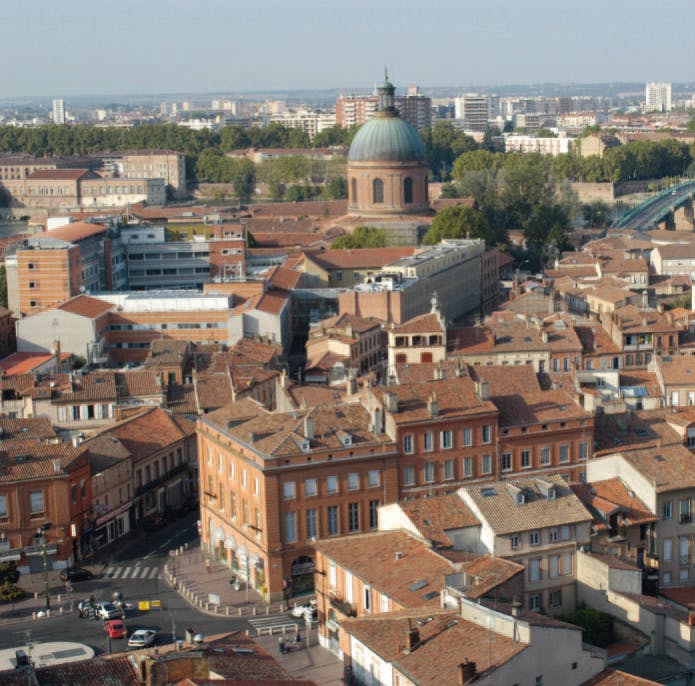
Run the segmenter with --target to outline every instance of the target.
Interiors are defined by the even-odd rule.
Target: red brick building
[[[15,560],[23,573],[44,570],[42,541],[46,542],[48,568],[62,568],[80,559],[82,537],[90,530],[91,491],[89,450],[84,447],[58,442],[54,437],[16,438],[24,433],[22,429],[26,426],[30,436],[33,431],[32,420],[3,420],[13,422],[17,431],[0,447],[0,561]],[[43,527],[48,527],[42,538],[38,535]]]

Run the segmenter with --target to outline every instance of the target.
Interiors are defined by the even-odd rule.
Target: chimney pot
[[[459,664],[458,681],[458,686],[464,686],[472,681],[475,677],[477,672],[476,669],[476,663],[465,658],[463,662]]]

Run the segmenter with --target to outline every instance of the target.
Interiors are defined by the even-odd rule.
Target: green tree
[[[614,642],[615,638],[612,617],[608,614],[585,606],[581,606],[576,610],[560,617],[561,620],[581,627],[583,631],[583,640],[592,645],[603,648]]]
[[[9,561],[7,562],[0,562],[0,585],[9,583],[10,584],[16,584],[20,577],[20,574],[14,561]]]
[[[434,218],[430,228],[423,238],[423,243],[430,245],[436,244],[444,239],[481,238],[492,245],[494,239],[486,218],[481,212],[467,206],[449,206],[437,214]]]
[[[331,199],[344,199],[348,197],[348,190],[347,181],[344,176],[333,176],[328,179],[325,186],[326,195]]]
[[[547,128],[541,128],[537,130],[536,135],[537,138],[556,138],[558,137],[556,133]]]
[[[376,227],[361,225],[356,227],[352,234],[348,234],[340,237],[334,241],[331,247],[338,249],[375,248],[387,247],[387,235],[386,230]]]
[[[488,126],[484,132],[483,139],[480,145],[481,149],[493,152],[503,150],[503,145],[493,139],[497,138],[501,136],[501,132],[498,126]]]
[[[9,582],[0,583],[0,603],[13,603],[23,599],[26,595],[26,591],[23,589]]]
[[[581,206],[582,216],[584,221],[587,226],[595,228],[605,228],[610,224],[611,218],[611,211],[609,206],[605,203],[601,201],[595,201],[590,203],[586,203]]]

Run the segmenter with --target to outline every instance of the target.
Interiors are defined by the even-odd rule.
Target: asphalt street
[[[193,608],[167,584],[161,573],[171,549],[194,541],[198,536],[196,527],[197,513],[193,512],[156,532],[136,535],[123,545],[96,555],[93,569],[104,571],[92,580],[73,583],[73,591],[67,596],[75,608],[81,599],[94,595],[97,601],[113,599],[113,592],[120,592],[126,602],[133,605],[126,618],[127,637],[137,628],[152,628],[160,632],[157,644],[164,644],[183,637],[188,627],[204,635],[250,628],[245,618],[210,616]],[[86,643],[99,652],[118,652],[125,649],[125,641],[121,639],[108,640],[101,620],[81,619],[76,611],[67,614],[43,619],[11,619],[0,621],[0,648],[9,648],[33,642],[65,640]],[[142,611],[137,609],[140,601],[159,601],[160,609]],[[62,590],[59,584],[53,587],[55,594]]]

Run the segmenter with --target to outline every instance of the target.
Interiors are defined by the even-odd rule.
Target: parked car
[[[96,613],[99,618],[106,620],[120,618],[121,616],[121,610],[112,603],[110,602],[100,602],[96,604]]]
[[[69,567],[61,571],[59,576],[61,581],[65,582],[69,582],[89,580],[93,578],[93,574],[88,570],[78,567]]]
[[[125,636],[125,625],[121,619],[114,619],[105,621],[104,628],[109,637],[113,639],[122,638]]]
[[[147,629],[138,629],[133,633],[128,641],[128,648],[144,648],[153,645],[156,640],[157,633],[155,630]]]
[[[317,617],[318,612],[317,609],[317,601],[314,598],[306,603],[294,607],[291,611],[291,615],[296,618],[302,618],[306,621],[314,621]]]

